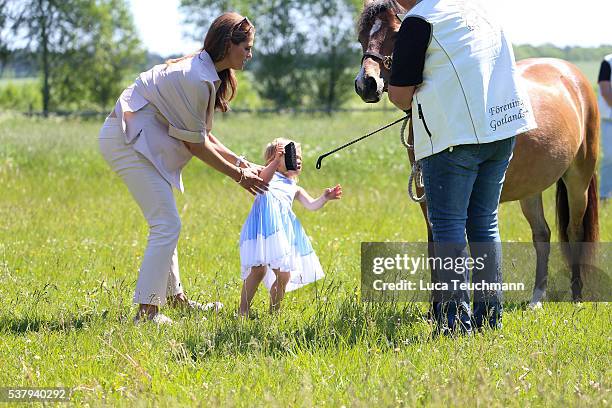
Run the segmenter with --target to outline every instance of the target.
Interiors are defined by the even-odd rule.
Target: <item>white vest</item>
[[[419,17],[432,24],[432,36],[426,54],[422,83],[415,92],[412,105],[415,154],[417,160],[435,154],[455,145],[487,143],[511,137],[537,127],[529,99],[516,68],[512,47],[501,28],[476,0],[423,0],[407,13],[405,17]]]
[[[612,121],[612,107],[608,105],[608,104],[604,99],[600,91],[599,96],[599,106],[601,119],[609,121]],[[606,56],[604,58],[612,68],[612,54],[610,54]],[[612,74],[610,78],[607,79],[612,82]]]

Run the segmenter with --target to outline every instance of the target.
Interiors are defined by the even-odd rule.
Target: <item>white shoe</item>
[[[219,311],[224,307],[223,303],[219,302],[212,302],[204,304],[192,300],[188,300],[187,303],[186,307],[189,309],[201,311],[214,311],[218,312]]]
[[[156,313],[151,317],[148,315],[139,313],[133,318],[133,323],[136,325],[149,321],[159,326],[166,325],[170,325],[174,322],[172,319],[160,313]]]

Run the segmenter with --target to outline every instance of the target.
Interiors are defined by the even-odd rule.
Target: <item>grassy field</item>
[[[219,314],[186,314],[172,309],[166,311],[177,323],[170,327],[132,326],[132,293],[147,231],[137,207],[122,184],[98,154],[96,138],[100,123],[0,116],[0,362],[0,386],[74,386],[73,402],[79,405],[168,406],[172,405],[275,406],[542,406],[609,406],[611,401],[612,309],[608,304],[546,304],[541,311],[529,311],[522,305],[511,305],[505,309],[503,330],[462,338],[431,338],[432,327],[423,319],[425,305],[399,304],[368,305],[359,301],[359,250],[361,241],[423,241],[426,232],[418,207],[408,200],[405,192],[408,169],[396,127],[323,162],[323,170],[313,168],[317,155],[400,116],[394,113],[357,113],[332,116],[220,116],[215,123],[216,134],[230,147],[256,161],[266,143],[279,135],[302,141],[306,166],[299,183],[313,194],[338,182],[344,186],[344,198],[315,213],[295,209],[311,238],[327,275],[325,281],[288,295],[278,318],[268,315],[264,290],[254,300],[258,317],[245,323],[235,318],[240,289],[238,243],[240,229],[253,199],[235,184],[194,159],[184,171],[186,194],[177,196],[183,227],[179,247],[182,280],[189,296],[205,301],[220,299],[227,307]],[[504,241],[529,241],[532,236],[516,202],[501,206],[501,230]],[[606,203],[601,213],[603,241],[612,241],[612,207]],[[546,212],[553,227],[553,197],[551,190],[546,193]]]
[[[35,83],[37,83],[38,79],[34,78],[0,78],[0,88],[9,84],[20,85],[25,85]]]

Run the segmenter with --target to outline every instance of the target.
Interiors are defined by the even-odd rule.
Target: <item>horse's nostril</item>
[[[365,80],[365,89],[371,91],[372,89],[376,90],[377,89],[377,85],[376,80],[372,77],[367,77]]]

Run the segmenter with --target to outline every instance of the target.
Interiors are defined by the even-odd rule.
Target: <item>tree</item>
[[[8,0],[0,0],[0,75],[2,74],[4,66],[7,60],[10,53],[9,52],[5,31],[6,31],[8,18],[7,11],[7,6]]]
[[[130,74],[136,75],[138,68],[145,59],[145,55],[131,20],[131,16],[125,2],[121,0],[104,0],[91,4],[85,12],[87,19],[84,23],[91,36],[74,43],[55,63],[52,74],[52,82],[56,85],[52,95],[66,105],[71,104],[73,109],[86,107],[100,109],[106,108],[116,100],[120,93],[134,78],[125,78]],[[75,66],[78,66],[78,75],[75,81]]]
[[[358,63],[358,56],[352,50],[358,51],[357,43],[354,38],[353,16],[356,10],[351,2],[343,0],[330,0],[326,1],[316,1],[310,2],[310,14],[314,19],[315,24],[312,28],[319,49],[318,53],[323,55],[324,60],[319,59],[318,64],[323,71],[327,71],[327,75],[320,76],[317,101],[329,111],[335,106],[340,104],[340,98],[353,90],[352,72],[351,68],[356,67]]]
[[[111,82],[121,82],[123,73],[133,67],[132,63],[145,55],[138,47],[137,37],[132,28],[131,19],[123,0],[9,0],[5,9],[8,16],[9,24],[15,43],[19,40],[26,42],[26,47],[35,51],[40,61],[42,76],[43,111],[46,116],[51,107],[56,107],[61,103],[82,99],[93,98],[98,104],[107,104],[111,88],[115,91]]]
[[[295,0],[269,0],[260,2],[251,9],[256,27],[263,27],[257,32],[256,49],[256,56],[252,65],[258,91],[262,97],[271,101],[278,107],[297,106],[306,106],[311,103],[314,93],[313,78],[317,75],[313,74],[314,64],[305,46],[308,37],[299,26],[304,19],[307,7],[303,2]]]
[[[82,17],[78,14],[84,3],[83,1],[74,1],[58,2],[50,0],[40,0],[18,1],[8,1],[6,8],[11,29],[16,39],[26,39],[27,46],[35,49],[40,59],[43,77],[42,93],[43,97],[43,110],[46,115],[49,110],[50,95],[51,53],[60,53],[66,50],[66,45],[74,41],[77,35],[78,21]]]
[[[306,2],[299,0],[261,0],[257,2],[249,2],[241,0],[181,0],[181,6],[187,16],[186,21],[197,28],[196,38],[201,39],[213,18],[226,10],[235,10],[249,17],[258,29],[255,47],[255,57],[251,65],[256,81],[256,86],[261,96],[271,101],[278,107],[295,106],[324,106],[329,109],[341,105],[345,95],[353,89],[350,68],[358,66],[357,43],[354,39],[354,21],[356,9],[352,0],[313,0]]]
[[[185,21],[191,24],[195,27],[196,31],[192,36],[197,40],[203,39],[203,35],[207,30],[209,26],[216,17],[225,11],[234,11],[246,16],[253,16],[253,2],[246,0],[181,0],[180,7],[185,13]]]

